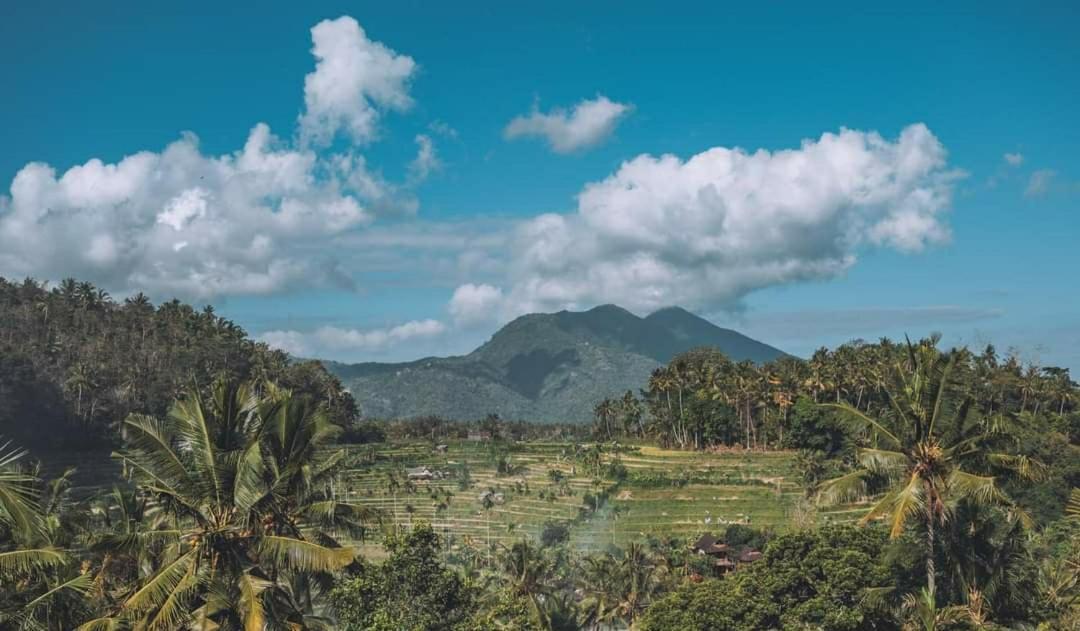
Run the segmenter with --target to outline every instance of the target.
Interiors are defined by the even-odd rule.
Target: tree
[[[364,564],[334,588],[329,597],[337,616],[339,628],[343,631],[440,631],[463,628],[475,609],[475,595],[459,574],[445,567],[441,559],[441,545],[439,537],[428,524],[419,524],[405,533],[390,533],[384,543],[389,558],[378,564]]]
[[[915,344],[908,342],[906,363],[896,365],[890,387],[886,389],[889,412],[876,420],[847,403],[826,404],[864,427],[869,433],[872,445],[856,450],[858,469],[822,484],[818,498],[827,503],[849,501],[879,492],[880,496],[863,518],[862,523],[885,517],[890,525],[890,536],[897,539],[911,522],[918,521],[925,530],[926,586],[925,602],[934,602],[936,597],[935,534],[958,503],[967,502],[983,505],[1012,505],[1011,500],[1000,490],[994,475],[979,474],[995,465],[1012,469],[1030,477],[1035,475],[1038,466],[1023,456],[990,452],[991,447],[1000,442],[1005,428],[999,425],[992,426],[974,413],[971,396],[960,388],[954,372],[959,361],[967,356],[963,349],[941,354],[936,347],[936,338]]]
[[[110,616],[89,623],[83,628],[94,629],[131,622],[149,629],[172,629],[197,620],[202,625],[255,629],[265,624],[297,623],[304,612],[284,611],[280,605],[296,599],[293,590],[303,576],[324,576],[347,566],[356,558],[353,549],[339,546],[331,534],[340,529],[355,530],[371,513],[333,498],[328,485],[343,455],[318,453],[339,431],[328,422],[320,406],[271,386],[261,393],[251,385],[219,380],[206,399],[194,388],[176,402],[165,421],[138,415],[125,420],[125,448],[115,455],[132,472],[137,486],[171,522],[172,528],[166,554]],[[286,615],[286,619],[270,620],[271,614]],[[135,535],[146,542],[149,533]]]
[[[828,629],[832,631],[853,631],[867,629],[893,629],[891,612],[866,598],[872,589],[894,583],[897,576],[884,552],[888,536],[878,528],[831,527],[779,536],[768,543],[762,559],[724,578],[687,583],[650,606],[635,629],[642,631],[706,630],[757,631],[763,629]]]

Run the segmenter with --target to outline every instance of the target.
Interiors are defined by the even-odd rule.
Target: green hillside
[[[679,307],[667,308],[642,318],[614,305],[605,305],[583,312],[564,311],[552,314],[532,314],[519,317],[496,332],[488,342],[463,357],[431,358],[400,364],[368,363],[350,365],[326,362],[326,366],[345,382],[366,415],[377,417],[407,417],[433,414],[454,419],[475,419],[494,412],[505,418],[517,418],[541,421],[584,421],[591,418],[593,406],[602,399],[640,388],[653,370],[681,352],[704,346],[713,346],[735,360],[749,360],[760,363],[783,356],[784,352],[730,330],[721,328]]]

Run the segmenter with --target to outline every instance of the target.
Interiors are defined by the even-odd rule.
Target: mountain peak
[[[597,401],[643,387],[653,369],[679,354],[700,347],[714,347],[735,361],[749,360],[760,363],[784,356],[783,352],[731,330],[721,328],[678,306],[667,307],[642,318],[617,305],[603,304],[585,311],[529,314],[517,318],[494,333],[490,340],[467,356],[401,364],[327,365],[345,382],[366,414],[385,417],[410,417],[431,414],[458,419],[478,418],[493,412],[507,418],[547,421],[588,421]]]

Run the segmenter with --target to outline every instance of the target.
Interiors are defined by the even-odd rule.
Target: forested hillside
[[[0,277],[0,436],[33,447],[86,446],[89,442],[114,443],[119,440],[119,425],[131,412],[162,416],[180,391],[191,384],[207,385],[218,375],[241,379],[269,380],[328,403],[332,422],[344,425],[351,422],[358,413],[351,396],[342,390],[340,383],[316,362],[291,363],[285,354],[250,339],[241,327],[216,315],[210,306],[200,310],[175,300],[155,306],[141,293],[118,302],[92,284],[68,279],[51,288],[37,281],[10,282]]]
[[[500,329],[486,343],[464,357],[427,358],[413,362],[346,364],[327,362],[327,367],[346,383],[368,415],[385,418],[436,415],[459,420],[477,419],[493,412],[503,417],[548,422],[587,422],[598,400],[639,388],[653,369],[680,353],[699,347],[710,347],[735,360],[762,363],[787,356],[782,351],[729,329],[721,328],[679,307],[668,307],[643,318],[615,305],[603,305],[581,312],[536,313],[520,316]]]

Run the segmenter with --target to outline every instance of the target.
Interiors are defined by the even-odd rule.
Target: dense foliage
[[[93,285],[68,279],[51,288],[29,279],[17,284],[0,278],[0,433],[27,446],[52,447],[77,445],[84,448],[88,439],[116,444],[121,424],[131,413],[163,416],[175,397],[193,383],[206,385],[221,374],[233,379],[269,380],[325,403],[331,422],[347,427],[358,415],[354,401],[337,380],[317,362],[292,363],[285,354],[251,340],[239,326],[216,315],[210,306],[200,311],[174,300],[156,307],[140,293],[118,302]]]

